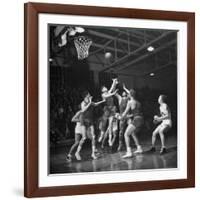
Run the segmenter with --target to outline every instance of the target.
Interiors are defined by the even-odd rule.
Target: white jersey
[[[168,105],[164,103],[160,106],[160,110],[161,116],[166,116],[167,114],[168,118],[164,119],[161,124],[164,125],[169,125],[171,128],[172,124],[171,113],[168,106],[166,106]]]

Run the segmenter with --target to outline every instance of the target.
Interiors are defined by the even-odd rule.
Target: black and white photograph
[[[78,173],[135,170],[149,170],[177,168],[178,164],[177,154],[179,150],[177,144],[177,30],[121,27],[88,26],[78,25],[48,24],[48,109],[49,159],[49,174]]]

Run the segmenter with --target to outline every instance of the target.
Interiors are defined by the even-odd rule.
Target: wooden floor
[[[59,147],[51,149],[50,158],[50,174],[61,173],[76,173],[89,172],[112,171],[131,170],[148,169],[171,168],[177,168],[177,145],[176,138],[172,138],[168,139],[167,144],[167,153],[163,155],[159,155],[160,146],[158,143],[157,148],[157,152],[153,153],[148,152],[150,145],[150,141],[147,143],[142,145],[144,153],[132,156],[132,158],[124,159],[122,157],[125,153],[125,146],[122,151],[118,152],[117,151],[115,146],[112,150],[108,147],[101,149],[98,145],[98,159],[94,160],[91,157],[91,148],[90,141],[87,141],[81,152],[82,161],[78,161],[73,157],[72,162],[66,162],[66,154],[71,146],[70,144],[66,147]]]

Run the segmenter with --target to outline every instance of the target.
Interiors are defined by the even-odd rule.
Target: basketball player
[[[108,137],[108,142],[110,147],[112,147],[116,139],[118,131],[118,119],[119,113],[117,113],[116,107],[114,107],[113,112],[116,113],[112,116],[112,120],[111,124],[109,124],[103,138],[101,147],[104,148],[105,142]]]
[[[151,152],[155,152],[156,151],[155,144],[156,140],[156,136],[159,134],[160,135],[161,143],[161,147],[160,154],[162,154],[166,153],[165,139],[165,135],[164,135],[172,126],[171,112],[169,107],[168,106],[166,102],[167,97],[164,95],[160,95],[158,99],[158,103],[160,104],[160,112],[161,116],[154,115],[154,123],[160,123],[154,131],[152,135],[152,146],[150,150]]]
[[[127,118],[128,124],[124,135],[127,151],[123,158],[128,158],[133,156],[130,145],[130,137],[131,135],[133,139],[137,148],[135,152],[133,153],[142,153],[143,151],[140,145],[136,134],[137,134],[143,124],[143,118],[141,110],[141,106],[140,102],[135,99],[135,92],[132,88],[129,92],[129,99],[125,110],[122,115],[122,119]]]
[[[84,97],[84,99],[81,104],[81,109],[85,109],[88,105],[89,104],[90,104],[89,107],[83,114],[83,124],[86,129],[90,129],[88,131],[90,132],[92,143],[92,152],[91,156],[93,159],[97,159],[97,158],[95,154],[96,148],[95,136],[94,125],[94,107],[99,105],[104,102],[106,101],[104,100],[94,103],[93,101],[90,105],[91,98],[92,100],[92,96],[87,92],[85,92]]]
[[[101,90],[102,92],[102,99],[105,100],[106,104],[104,108],[104,112],[103,117],[101,123],[100,136],[98,140],[100,142],[101,142],[103,138],[106,131],[107,126],[107,122],[108,120],[109,134],[109,141],[111,144],[111,132],[113,116],[115,113],[115,108],[113,96],[117,93],[116,86],[118,84],[118,80],[117,79],[113,79],[113,82],[109,91],[107,88],[108,87],[103,86]]]
[[[71,36],[72,37],[76,35],[77,37],[77,34],[82,34],[85,30],[81,27],[66,27],[61,31],[62,33],[60,36],[60,42],[58,44],[59,47],[63,47],[64,46],[69,42]]]
[[[72,122],[76,122],[75,131],[75,142],[72,146],[66,158],[67,161],[71,161],[72,159],[72,154],[76,147],[78,146],[77,150],[75,154],[76,159],[80,161],[81,159],[80,152],[82,148],[82,146],[86,138],[86,129],[82,123],[82,121],[83,113],[88,109],[92,102],[90,98],[90,101],[86,107],[82,110],[80,110],[73,116],[72,121]]]
[[[123,89],[126,91],[123,91],[122,96],[117,93],[116,92],[116,96],[118,100],[119,105],[119,109],[120,113],[118,114],[122,115],[126,108],[128,100],[128,95],[126,94],[129,94],[129,90],[126,88],[124,84],[123,85]],[[119,139],[118,150],[119,152],[122,148],[122,144],[123,136],[126,126],[127,123],[125,118],[122,119],[121,117],[121,120],[119,122]]]

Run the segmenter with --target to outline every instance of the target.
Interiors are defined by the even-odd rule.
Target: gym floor
[[[107,146],[102,150],[99,145],[97,145],[98,153],[98,159],[94,160],[91,157],[91,144],[89,140],[87,140],[82,149],[81,153],[82,161],[77,161],[74,156],[72,162],[66,161],[66,155],[70,148],[71,144],[66,146],[58,147],[51,148],[50,155],[50,174],[63,173],[78,173],[89,172],[112,171],[131,170],[154,169],[158,169],[177,168],[177,140],[175,136],[170,136],[166,142],[167,149],[167,153],[163,155],[159,155],[160,146],[160,142],[158,138],[156,147],[157,151],[153,153],[147,151],[151,148],[151,141],[149,140],[145,142],[141,142],[144,152],[141,154],[134,155],[133,157],[124,159],[122,157],[125,153],[125,145],[122,151],[117,152],[117,146],[114,146],[113,149]],[[132,149],[135,150],[134,146]]]

